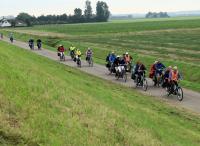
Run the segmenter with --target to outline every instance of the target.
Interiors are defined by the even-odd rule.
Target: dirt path
[[[149,87],[147,92],[145,92],[138,88],[138,91],[142,93],[143,94],[153,96],[157,98],[162,99],[176,106],[181,107],[188,109],[193,112],[198,113],[200,113],[200,93],[192,91],[187,89],[183,89],[184,95],[184,100],[181,102],[178,101],[175,96],[166,97],[166,91],[163,89],[155,87],[153,87],[153,83],[149,78],[148,81]],[[87,63],[84,61],[82,61],[82,68],[78,68],[81,70],[85,72],[96,76],[110,81],[119,84],[121,84],[127,87],[135,88],[135,86],[133,82],[134,81],[130,79],[130,75],[128,78],[128,80],[125,84],[122,80],[116,80],[114,76],[112,75],[108,75],[108,71],[105,66],[100,65],[98,64],[94,64],[94,67],[89,67]],[[49,50],[43,49],[40,51],[31,51],[33,52],[40,55],[56,61],[59,61],[56,52],[51,51]],[[18,41],[14,41],[14,45],[18,46],[22,48],[30,50],[29,49],[28,44],[23,42]],[[77,68],[76,64],[72,61],[71,61],[70,57],[67,56],[65,62],[60,62],[62,63],[69,66]],[[9,42],[9,40],[5,38],[4,41]]]

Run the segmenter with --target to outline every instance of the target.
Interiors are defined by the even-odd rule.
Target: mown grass
[[[15,37],[26,42],[31,37],[37,38],[39,37],[43,39],[46,48],[53,50],[59,44],[63,44],[68,47],[73,44],[84,52],[88,46],[89,47],[93,48],[95,54],[94,57],[96,63],[104,64],[106,55],[113,50],[118,54],[122,54],[128,51],[134,57],[134,61],[141,60],[147,67],[149,69],[151,64],[156,60],[160,60],[168,66],[170,65],[174,66],[177,65],[183,77],[182,85],[193,90],[200,91],[200,68],[199,64],[200,60],[200,51],[199,47],[200,43],[200,28],[199,24],[200,20],[198,17],[194,18],[189,18],[185,19],[181,18],[173,19],[160,19],[139,21],[117,22],[85,24],[63,25],[51,25],[37,26],[29,28],[14,29],[19,33],[15,33]],[[58,33],[56,37],[50,32]],[[5,32],[11,31],[13,29],[4,31]],[[28,34],[30,30],[32,35]],[[49,32],[50,36],[46,36]]]
[[[116,85],[84,73],[77,70],[47,59],[12,45],[0,42],[0,63],[0,122],[0,144],[5,145],[52,145],[56,146],[65,145],[130,145],[140,146],[142,145],[149,146],[171,145],[184,146],[196,146],[200,145],[200,120],[199,116],[191,114],[185,111],[170,106],[165,103],[147,96],[142,95],[135,90]]]
[[[178,16],[178,17],[162,18],[137,18],[129,19],[131,18],[127,19],[112,19],[107,22],[112,23],[123,23],[138,22],[147,22],[151,21],[149,22],[155,21],[153,22],[158,21],[164,21],[179,20],[191,20],[200,19],[200,17],[198,16],[187,16],[183,17],[185,16],[181,17],[183,16]]]
[[[54,32],[63,33],[71,35],[88,35],[95,34],[93,35],[100,34],[118,33],[131,32],[142,31],[159,30],[164,29],[191,28],[199,28],[200,17],[197,18],[193,20],[186,20],[188,19],[182,20],[171,19],[173,20],[166,19],[164,22],[163,20],[159,21],[159,19],[152,19],[152,21],[143,21],[133,22],[129,21],[124,23],[99,23],[79,24],[55,25],[51,25],[35,26],[28,29],[33,30],[38,30],[46,32]],[[25,28],[21,28],[22,30]]]

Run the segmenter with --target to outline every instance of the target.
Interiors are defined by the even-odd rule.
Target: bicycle
[[[108,69],[110,76],[112,73],[116,73],[115,67],[114,63],[108,62],[106,65],[106,66]]]
[[[139,74],[136,74],[135,81],[134,82],[136,83],[136,87],[142,87],[144,91],[147,91],[148,87],[148,83],[146,77],[145,76],[145,72],[141,73],[143,72],[139,72]]]
[[[124,80],[125,83],[127,80],[127,76],[126,72],[125,65],[119,65],[116,70],[116,75],[115,76],[118,81],[120,77],[121,78]]]
[[[178,100],[181,101],[182,101],[184,97],[183,92],[183,90],[181,86],[179,86],[178,82],[175,83],[173,82],[169,84],[171,85],[167,87],[166,86],[167,96],[170,96],[172,93],[172,95],[176,95]]]
[[[89,65],[89,67],[93,67],[93,61],[92,57],[87,57],[87,61]]]
[[[14,39],[12,36],[10,39],[11,44],[12,42],[13,44]]]
[[[155,73],[154,78],[153,76],[153,80],[155,87],[157,84],[158,87],[162,86],[162,85],[164,81],[164,69],[158,69],[159,72],[161,72],[161,74],[159,73]]]
[[[78,67],[82,68],[81,67],[81,56],[76,56],[77,66]]]
[[[60,61],[65,61],[65,57],[64,52],[58,52],[58,55],[60,59]]]

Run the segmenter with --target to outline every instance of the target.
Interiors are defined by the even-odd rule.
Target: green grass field
[[[200,58],[200,21],[200,17],[188,17],[186,18],[155,19],[148,19],[132,21],[117,21],[106,23],[73,24],[65,25],[50,25],[38,26],[27,28],[8,29],[4,31],[15,31],[16,38],[26,41],[31,37],[39,38],[38,37],[43,39],[47,48],[51,49],[55,48],[59,44],[63,44],[68,47],[73,44],[85,51],[87,47],[93,48],[95,55],[95,60],[97,63],[104,64],[106,55],[113,50],[119,54],[125,53],[127,51],[131,53],[135,61],[140,60],[149,68],[154,61],[159,59],[166,64],[166,66],[172,65],[173,66],[177,65],[183,77],[182,85],[193,90],[200,91],[200,64],[199,66]]]
[[[45,145],[57,146],[64,145],[93,145],[97,146],[108,145],[160,146],[200,146],[200,117],[189,113],[183,110],[172,107],[163,102],[147,96],[142,95],[133,89],[126,88],[92,76],[37,55],[9,44],[0,42],[0,63],[0,133],[0,145]]]

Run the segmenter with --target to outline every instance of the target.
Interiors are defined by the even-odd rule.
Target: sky
[[[85,0],[0,0],[0,16],[14,15],[15,17],[18,13],[22,12],[26,12],[32,15],[38,16],[44,14],[44,15],[51,14],[61,14],[65,13],[69,14],[73,14],[73,10],[76,8],[80,8],[84,10]],[[150,11],[157,12],[164,11],[168,12],[181,11],[200,10],[200,0],[102,0],[107,3],[112,14],[123,14],[142,13],[146,13]],[[99,0],[89,0],[92,2],[93,12],[95,12],[95,8],[96,2]]]

